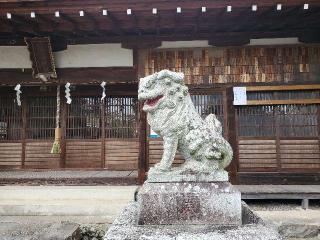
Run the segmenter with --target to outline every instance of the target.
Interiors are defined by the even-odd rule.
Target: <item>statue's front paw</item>
[[[170,166],[164,165],[166,164],[158,163],[154,165],[155,169],[162,171],[169,171],[170,170]]]

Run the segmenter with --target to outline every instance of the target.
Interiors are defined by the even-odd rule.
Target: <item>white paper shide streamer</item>
[[[101,100],[102,100],[106,97],[105,88],[106,82],[103,81],[100,86],[103,88]]]
[[[71,85],[68,81],[65,86],[65,96],[67,100],[67,104],[71,104],[72,101],[70,93],[70,85]]]
[[[20,94],[23,92],[19,89],[21,89],[21,85],[19,84],[17,84],[14,89],[16,91],[16,95],[17,105],[20,106],[21,106],[21,101]]]

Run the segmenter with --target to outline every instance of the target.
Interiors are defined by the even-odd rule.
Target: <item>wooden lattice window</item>
[[[314,137],[318,136],[319,113],[320,109],[318,104],[305,104],[281,104],[237,107],[237,113],[239,128],[239,136],[266,137],[271,137],[275,136],[284,137]],[[307,90],[303,91],[290,91],[258,92],[249,92],[247,95],[249,100],[256,100],[260,101],[271,100],[288,100],[311,99],[319,99],[320,95],[319,90]]]
[[[72,139],[97,139],[101,137],[101,102],[100,97],[73,97],[71,105],[68,105],[67,112],[67,127],[66,132],[67,138]]]
[[[22,117],[21,111],[21,107],[18,106],[14,97],[0,97],[0,140],[17,140],[21,139]]]
[[[27,134],[27,138],[32,139],[53,139],[54,137],[55,122],[56,112],[56,97],[29,97],[27,100],[27,128],[26,130]]]
[[[137,104],[138,102],[136,97],[111,97],[106,99],[105,112],[106,119],[105,124],[105,134],[106,138],[131,138],[138,137],[137,126],[137,119],[138,113]]]
[[[194,103],[196,109],[203,119],[210,114],[215,114],[217,118],[221,123],[223,128],[224,124],[224,115],[223,98],[223,94],[219,92],[214,92],[216,93],[204,94],[195,94],[191,95],[192,102]]]
[[[245,136],[266,137],[271,137],[276,135],[275,122],[275,106],[272,106],[247,106],[239,107],[237,110],[238,126],[239,136]]]
[[[281,105],[277,107],[277,113],[279,120],[279,137],[317,137],[319,133],[318,131],[319,119],[319,115],[320,110],[319,105],[295,105]]]

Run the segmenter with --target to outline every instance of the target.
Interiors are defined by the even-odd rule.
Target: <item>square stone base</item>
[[[228,182],[218,182],[214,183],[202,182],[187,182],[165,183],[152,183],[146,182],[138,193],[138,202],[139,206],[138,217],[138,225],[186,225],[190,224],[195,225],[209,224],[212,225],[237,226],[241,225],[241,193]]]
[[[282,240],[282,238],[272,225],[267,225],[244,204],[242,206],[242,213],[243,225],[239,226],[221,226],[199,225],[138,225],[138,204],[134,202],[124,209],[120,216],[115,220],[113,224],[108,230],[103,240],[122,240],[126,239],[135,240],[209,240]]]

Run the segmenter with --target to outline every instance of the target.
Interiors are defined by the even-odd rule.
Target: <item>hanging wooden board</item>
[[[55,68],[54,59],[51,46],[50,39],[49,37],[43,37],[39,38],[37,37],[35,38],[25,38],[25,41],[27,45],[30,55],[30,59],[32,63],[33,75],[34,78],[38,78],[43,80],[46,81],[45,79],[52,78],[57,78],[57,76]]]

